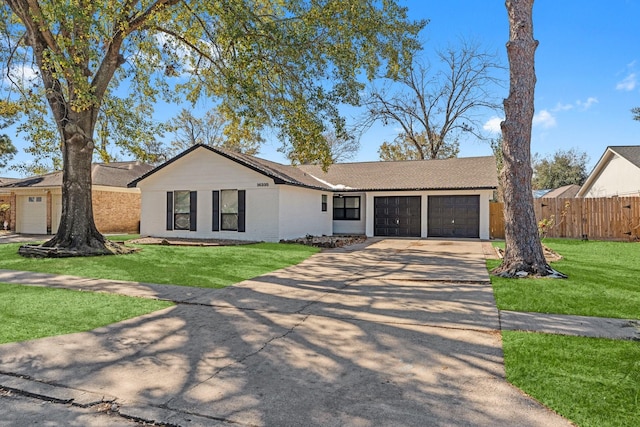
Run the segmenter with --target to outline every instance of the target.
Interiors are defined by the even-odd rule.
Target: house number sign
[[[267,182],[259,182],[258,184],[257,182],[257,187],[268,187],[269,185],[269,183]]]

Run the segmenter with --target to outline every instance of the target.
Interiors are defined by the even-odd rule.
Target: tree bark
[[[502,277],[547,276],[567,277],[552,269],[546,262],[539,237],[533,204],[531,155],[530,150],[532,121],[534,113],[534,91],[536,80],[534,62],[535,51],[539,42],[533,38],[533,29],[532,16],[533,0],[506,0],[506,7],[508,12],[510,28],[510,39],[507,45],[510,73],[510,90],[508,98],[504,100],[505,119],[501,124],[503,135],[503,167],[500,175],[504,191],[505,241],[505,255],[501,264],[491,272]]]
[[[65,125],[61,130],[64,140],[62,144],[63,160],[62,211],[58,231],[54,237],[40,246],[26,245],[18,249],[21,255],[29,257],[62,257],[108,255],[128,252],[125,248],[107,241],[97,229],[94,221],[92,205],[92,166],[93,142],[90,136],[93,132],[94,120],[91,110],[86,110],[80,113],[70,113]]]

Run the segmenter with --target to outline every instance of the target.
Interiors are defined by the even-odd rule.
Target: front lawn
[[[319,251],[319,249],[301,245],[270,243],[260,243],[251,245],[202,247],[184,246],[140,245],[141,250],[137,253],[128,255],[72,258],[60,258],[44,259],[24,258],[16,253],[20,244],[0,245],[0,268],[6,269],[72,275],[84,277],[213,288],[220,288],[285,267],[299,263]]]
[[[520,332],[503,331],[503,343],[506,374],[509,381],[544,404],[582,427],[619,427],[640,425],[640,345],[633,341],[614,340]]]
[[[547,239],[543,243],[564,257],[563,261],[553,262],[552,267],[570,276],[567,280],[549,279],[507,279],[496,277],[491,277],[495,297],[499,309],[526,312],[537,312],[619,318],[640,319],[640,243],[589,241],[554,239]],[[499,265],[499,260],[488,260],[487,265],[490,270]]]
[[[91,330],[106,325],[145,314],[171,306],[171,302],[121,296],[108,294],[57,289],[0,283],[0,340],[0,344]]]

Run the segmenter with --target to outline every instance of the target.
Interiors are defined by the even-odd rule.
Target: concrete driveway
[[[0,346],[0,386],[89,407],[108,401],[117,415],[162,424],[192,426],[569,426],[567,422],[505,382],[498,317],[479,241],[387,240],[319,253],[301,264],[218,290],[210,290],[68,278],[57,281],[55,277],[25,274],[13,280],[91,290],[99,289],[180,301],[175,307],[88,332]],[[0,426],[20,425],[20,412],[7,409],[0,397]],[[0,281],[11,281],[11,272],[1,272]],[[96,413],[95,425],[105,421]]]

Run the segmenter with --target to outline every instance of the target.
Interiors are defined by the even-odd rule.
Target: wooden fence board
[[[548,228],[546,236],[580,239],[585,238],[596,240],[640,240],[640,197],[615,197],[611,198],[580,198],[534,199],[534,209],[537,221],[553,219],[553,224]],[[490,203],[490,237],[500,239],[504,238],[504,219],[502,203]]]

